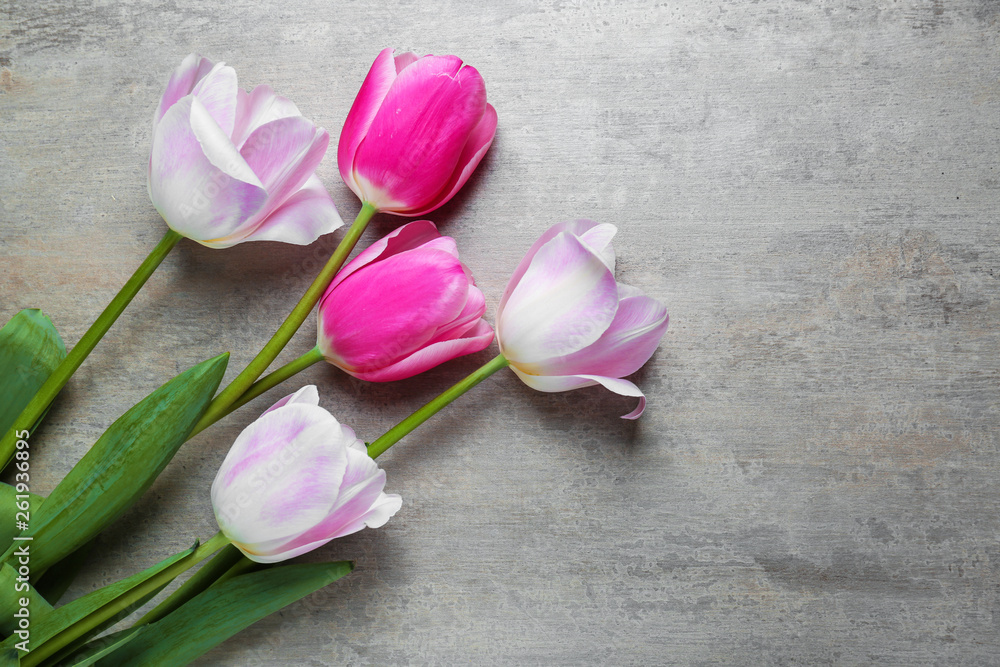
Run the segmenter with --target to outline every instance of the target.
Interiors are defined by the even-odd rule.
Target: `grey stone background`
[[[618,420],[634,403],[596,388],[561,394],[537,394],[506,372],[489,380],[379,459],[405,506],[385,528],[336,540],[306,559],[356,559],[354,574],[244,632],[200,660],[203,665],[578,664],[1000,664],[1000,438],[997,273],[1000,269],[1000,3],[990,1],[760,2],[503,2],[310,0],[207,2],[0,0],[0,318],[41,306],[72,345],[165,230],[145,193],[151,118],[169,73],[192,50],[234,65],[245,88],[267,82],[336,136],[369,65],[382,47],[459,55],[482,72],[501,123],[493,149],[461,196],[429,217],[455,239],[494,309],[512,268],[538,234],[556,221],[583,216],[618,224],[619,277],[667,303],[672,323],[657,354],[634,379],[649,394],[649,410],[636,424]],[[185,241],[176,249],[62,394],[34,446],[35,491],[48,492],[117,416],[172,375],[220,351],[231,350],[230,379],[249,360],[294,303],[341,235],[305,248],[256,243],[216,252]],[[102,537],[73,595],[126,576],[216,531],[207,492],[216,469],[239,431],[283,392],[275,389],[188,444],[137,507]],[[401,383],[368,385],[316,366],[288,385],[319,384],[323,405],[369,440],[496,353],[494,348]],[[339,179],[333,150],[318,171],[346,219],[359,205]],[[313,346],[312,321],[280,358],[289,360]],[[378,216],[363,243],[389,232],[401,219]]]

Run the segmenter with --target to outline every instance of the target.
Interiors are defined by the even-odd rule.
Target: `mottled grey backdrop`
[[[381,47],[457,54],[481,71],[501,120],[493,149],[461,196],[430,217],[455,238],[494,310],[509,274],[532,241],[553,222],[582,216],[618,224],[619,277],[667,303],[672,324],[657,354],[634,379],[650,396],[648,411],[637,424],[618,420],[634,403],[595,388],[555,395],[535,394],[508,372],[493,378],[385,455],[389,491],[402,494],[405,506],[385,528],[338,540],[308,558],[358,560],[353,575],[243,633],[201,660],[203,665],[532,664],[983,664],[1000,662],[1000,419],[997,273],[1000,269],[1000,3],[990,1],[760,2],[509,2],[312,0],[205,2],[0,0],[0,319],[30,306],[43,308],[72,345],[165,230],[145,193],[151,118],[169,72],[192,50],[234,65],[244,88],[267,82],[336,137],[359,85]],[[229,378],[247,362],[299,296],[340,233],[307,248],[255,243],[215,252],[186,241],[172,254],[58,400],[34,447],[35,491],[48,492],[116,416],[175,373],[224,349],[233,352]],[[138,570],[215,531],[207,490],[231,440],[280,393],[275,390],[190,442],[134,510],[103,536],[74,595]],[[316,366],[291,385],[318,383],[324,405],[369,440],[494,354],[495,348],[401,383],[372,386]],[[358,211],[330,153],[318,172],[347,219]],[[379,215],[363,242],[389,232],[400,220]],[[281,359],[313,346],[312,321]]]

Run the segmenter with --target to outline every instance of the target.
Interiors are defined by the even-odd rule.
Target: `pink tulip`
[[[393,57],[393,49],[385,49],[376,58],[347,117],[339,142],[338,163],[343,180],[359,198],[384,212],[407,216],[423,215],[441,206],[453,197],[468,179],[492,143],[497,127],[496,110],[486,102],[485,83],[478,71],[454,56],[418,56],[408,53]]]
[[[667,328],[668,318],[665,307],[636,288],[617,283],[614,277],[615,256],[611,241],[617,229],[614,225],[578,220],[554,225],[533,245],[512,276],[497,310],[496,331],[500,349],[512,369],[527,385],[540,391],[555,392],[599,384],[616,393],[641,398],[638,407],[623,418],[634,419],[641,415],[645,406],[644,394],[633,383],[619,378],[636,372],[652,355]]]
[[[456,244],[452,238],[440,235],[432,222],[424,220],[405,225],[369,247],[343,268],[328,288],[319,305],[318,324],[318,347],[327,361],[361,380],[384,382],[408,378],[453,358],[482,350],[493,340],[493,330],[482,318],[485,311],[485,300],[465,265],[459,260]]]
[[[341,425],[329,412],[318,406],[319,396],[315,386],[308,386],[277,402],[238,436],[218,472],[211,489],[213,507],[221,530],[249,559],[262,563],[278,562],[308,552],[336,538],[356,532],[365,527],[378,528],[401,508],[401,496],[383,493],[386,475],[368,455],[365,446],[348,427]]]
[[[149,166],[148,186],[151,201],[171,229],[206,246],[220,248],[251,240],[267,240],[306,245],[343,224],[326,190],[314,174],[329,145],[329,134],[303,117],[293,102],[275,94],[268,86],[259,86],[249,93],[238,87],[234,69],[193,54],[187,56],[170,78],[154,118],[153,141]]]

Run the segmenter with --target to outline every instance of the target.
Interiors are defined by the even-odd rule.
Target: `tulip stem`
[[[197,433],[224,416],[229,410],[250,388],[274,360],[303,323],[319,301],[360,238],[377,209],[371,203],[365,202],[355,220],[326,264],[277,331],[245,369],[213,400],[192,432]]]
[[[316,363],[324,360],[324,356],[317,346],[308,352],[270,373],[254,383],[246,392],[220,414],[217,419],[222,418],[274,387]],[[195,430],[188,436],[189,439],[214,422],[208,422],[202,425],[200,421]]]
[[[229,538],[219,532],[198,546],[186,557],[178,560],[102,606],[47,640],[39,646],[20,656],[20,665],[27,667],[39,664],[48,658],[76,645],[80,639],[94,633],[96,629],[114,619],[116,615],[141,601],[145,597],[154,594],[172,581],[179,575],[229,543]]]
[[[373,459],[385,452],[390,447],[408,434],[454,400],[499,370],[508,366],[509,362],[501,353],[497,356],[438,396],[368,445],[368,454]]]
[[[0,442],[0,469],[8,462],[13,454],[17,440],[15,433],[22,430],[32,430],[55,397],[115,322],[152,274],[183,236],[169,228],[163,237],[107,306],[25,407],[13,425]]]

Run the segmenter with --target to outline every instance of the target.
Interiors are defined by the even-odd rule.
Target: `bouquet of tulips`
[[[336,152],[341,177],[362,202],[356,219],[300,301],[249,365],[219,392],[229,354],[214,356],[169,380],[117,419],[46,498],[31,493],[31,437],[53,400],[173,247],[184,237],[214,249],[256,240],[307,245],[344,224],[315,171],[326,153],[330,135],[302,116],[295,104],[263,85],[245,93],[231,67],[190,54],[172,74],[154,116],[148,180],[150,200],[169,227],[163,238],[69,354],[47,316],[36,310],[21,310],[0,331],[0,464],[7,467],[13,483],[0,485],[0,603],[0,663],[14,665],[185,664],[255,621],[351,572],[352,563],[283,563],[339,537],[385,524],[402,506],[401,496],[385,492],[386,476],[374,459],[460,395],[505,366],[535,390],[557,392],[598,384],[639,401],[627,419],[639,418],[646,402],[641,391],[626,379],[652,356],[669,321],[663,304],[614,279],[613,225],[584,220],[564,221],[545,230],[516,268],[498,305],[494,330],[483,318],[487,303],[451,238],[441,235],[431,220],[410,221],[345,262],[375,212],[419,218],[436,210],[462,188],[491,145],[498,125],[480,73],[454,56],[396,55],[388,48],[377,56],[346,119]],[[496,336],[497,357],[368,444],[321,406],[316,386],[300,387],[271,406],[238,435],[216,476],[210,495],[220,532],[150,568],[61,605],[59,601],[76,574],[75,556],[146,491],[184,442],[247,402],[321,360],[363,381],[384,382],[407,378],[491,345]],[[305,355],[265,375],[275,358],[318,305],[316,346]],[[181,573],[210,559],[155,606],[146,605]],[[136,620],[130,615],[142,606],[150,609]]]

